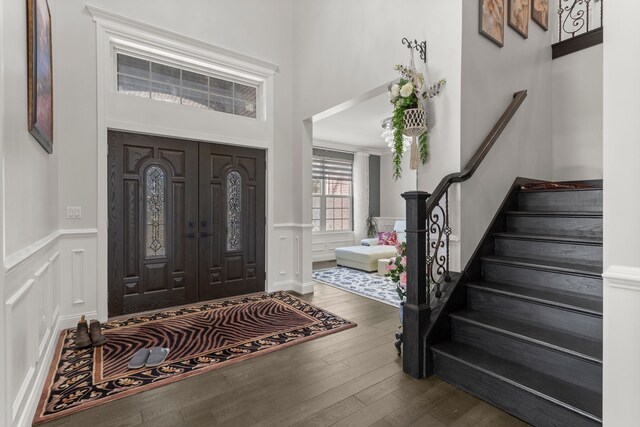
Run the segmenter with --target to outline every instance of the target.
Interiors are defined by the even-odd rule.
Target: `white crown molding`
[[[612,265],[602,275],[608,285],[612,287],[640,292],[640,268],[636,267],[620,266]]]
[[[360,153],[372,155],[382,156],[387,154],[391,154],[390,149],[384,148],[377,149],[370,147],[362,147],[336,141],[323,140],[319,139],[314,139],[313,144],[313,148],[327,149],[351,153]]]
[[[29,245],[24,248],[9,255],[4,258],[4,270],[7,275],[11,274],[14,271],[22,264],[35,255],[48,247],[62,237],[97,237],[97,229],[58,229],[41,239]]]
[[[121,37],[118,41],[121,45],[142,43],[150,51],[156,48],[181,58],[187,58],[191,61],[203,61],[208,65],[242,76],[247,74],[260,76],[263,80],[270,77],[279,70],[277,65],[272,63],[177,33],[89,5],[85,6],[96,23],[112,36]]]

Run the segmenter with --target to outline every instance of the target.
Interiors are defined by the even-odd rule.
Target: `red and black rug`
[[[103,332],[108,341],[103,347],[74,350],[75,329],[68,329],[61,332],[52,364],[33,422],[37,424],[48,421],[104,403],[240,361],[357,325],[283,292],[271,294],[250,296],[224,301],[219,301],[144,314],[123,320],[114,320],[103,325]],[[141,348],[156,346],[169,347],[171,351],[165,363],[159,367],[128,370],[127,365],[134,353]]]

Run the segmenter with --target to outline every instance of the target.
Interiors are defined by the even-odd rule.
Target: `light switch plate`
[[[81,207],[68,206],[66,209],[66,218],[69,219],[80,219],[82,215],[81,211]]]

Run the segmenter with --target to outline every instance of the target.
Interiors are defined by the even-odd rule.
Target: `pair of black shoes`
[[[91,320],[88,326],[84,315],[82,315],[77,327],[75,343],[75,348],[78,349],[86,348],[92,346],[96,347],[105,344],[107,340],[102,333],[101,329],[100,322],[96,320]]]

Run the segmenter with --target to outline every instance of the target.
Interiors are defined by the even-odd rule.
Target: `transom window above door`
[[[314,149],[312,189],[312,216],[313,232],[349,231],[353,230],[353,196],[352,181],[353,155],[348,153],[333,152]]]
[[[212,110],[245,117],[258,118],[258,87],[239,83],[229,79],[225,79],[191,71],[133,56],[117,53],[117,92],[142,97],[194,107]]]

